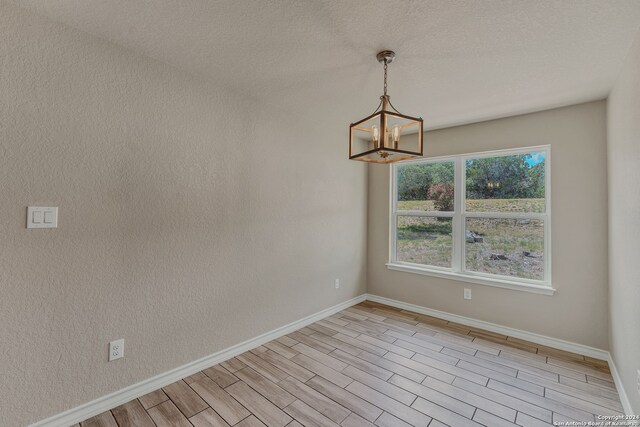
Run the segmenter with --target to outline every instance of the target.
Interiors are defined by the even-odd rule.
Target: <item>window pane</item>
[[[380,125],[380,116],[379,114],[366,121],[350,127],[351,135],[351,154],[355,155],[378,148],[380,144],[380,137],[379,133]]]
[[[466,270],[536,280],[544,280],[544,220],[519,219],[467,218],[466,223]]]
[[[466,210],[470,212],[545,212],[545,152],[533,152],[525,154],[470,159],[466,161]]]
[[[410,164],[397,166],[397,195],[398,199],[397,210],[441,211],[454,211],[454,162],[438,162],[434,163]]]
[[[452,218],[402,216],[398,216],[397,225],[396,259],[398,261],[442,267],[451,268],[452,260]]]

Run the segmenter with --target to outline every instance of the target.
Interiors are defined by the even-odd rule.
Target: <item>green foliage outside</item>
[[[442,162],[440,163],[418,164],[411,164],[403,165],[398,168],[398,200],[429,200],[428,191],[433,185],[439,183],[448,183],[453,185],[454,179],[454,162]]]
[[[466,198],[471,199],[535,199],[544,198],[545,178],[544,169],[545,162],[543,161],[531,166],[533,155],[539,156],[540,152],[531,154],[514,155],[474,159],[466,161]],[[454,162],[440,162],[438,163],[410,164],[398,166],[398,198],[399,202],[434,200],[429,190],[440,184],[445,184],[453,189],[454,179]],[[447,206],[435,210],[452,210]]]
[[[439,211],[454,211],[454,188],[452,184],[444,182],[440,182],[432,185],[428,191],[429,198],[433,200],[434,208]]]
[[[466,182],[467,198],[476,199],[503,199],[526,198],[543,198],[545,185],[544,172],[544,162],[537,163],[533,166],[527,161],[531,159],[532,153],[522,155],[515,155],[467,160],[466,165]]]

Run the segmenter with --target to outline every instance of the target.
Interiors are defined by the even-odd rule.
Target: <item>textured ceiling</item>
[[[517,0],[416,1],[396,0],[296,0],[151,0],[14,0],[23,7],[207,79],[253,96],[291,113],[324,116],[330,126],[344,126],[375,109],[382,87],[382,68],[373,58],[379,49],[394,49],[399,57],[390,67],[389,84],[393,103],[403,113],[422,116],[428,129],[470,122],[603,98],[608,95],[640,23],[640,0]]]

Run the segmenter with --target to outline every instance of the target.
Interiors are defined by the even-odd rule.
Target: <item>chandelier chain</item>
[[[386,58],[384,61],[384,96],[387,96],[387,73],[388,63]]]

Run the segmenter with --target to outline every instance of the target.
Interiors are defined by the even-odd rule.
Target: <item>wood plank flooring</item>
[[[96,426],[214,426],[218,427],[287,426],[400,427],[405,426],[454,427],[477,426],[545,426],[560,421],[595,421],[597,415],[618,415],[624,413],[607,362],[538,345],[526,341],[367,301],[250,351],[80,423],[81,427]]]

